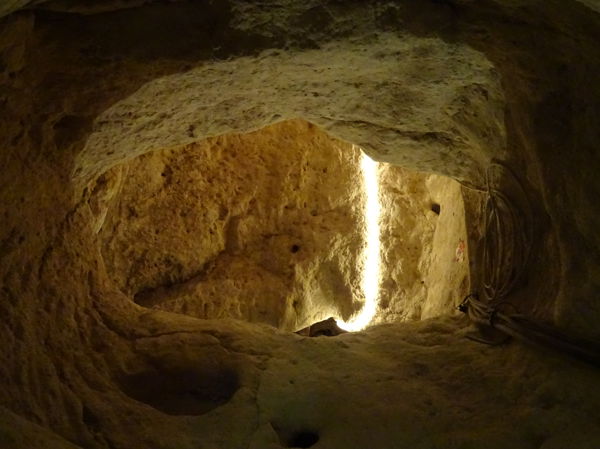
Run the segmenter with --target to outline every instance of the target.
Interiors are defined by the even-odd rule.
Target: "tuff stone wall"
[[[361,287],[365,241],[364,190],[357,147],[331,138],[311,124],[298,120],[280,123],[246,135],[229,135],[178,148],[154,152],[109,170],[97,180],[88,204],[97,218],[93,228],[100,236],[103,260],[114,286],[140,305],[205,318],[234,318],[263,323],[293,331],[332,316],[347,320],[363,306]],[[381,241],[382,249],[380,310],[374,322],[389,322],[448,314],[468,290],[468,259],[464,250],[459,260],[455,249],[466,241],[462,200],[458,184],[445,177],[414,172],[383,164],[379,168],[381,207]]]
[[[113,201],[106,203],[106,219],[100,232],[103,257],[114,285],[140,305],[183,313],[202,318],[234,318],[264,323],[293,331],[333,315],[347,318],[359,308],[361,269],[360,258],[363,245],[363,195],[359,160],[361,152],[348,144],[336,141],[306,122],[297,121],[279,124],[247,135],[229,135],[170,150],[155,152],[113,169],[106,179],[120,178]]]
[[[497,348],[482,347],[463,338],[463,322],[442,318],[403,326],[387,324],[369,332],[328,340],[304,339],[277,332],[266,326],[204,320],[138,306],[113,284],[103,260],[98,231],[103,208],[89,203],[97,176],[146,152],[187,144],[222,133],[251,131],[283,119],[303,117],[340,139],[361,145],[377,159],[453,176],[471,186],[484,187],[484,173],[494,157],[513,168],[525,188],[535,221],[532,259],[524,281],[510,299],[520,311],[557,324],[569,332],[598,338],[598,194],[600,86],[595,77],[600,71],[600,18],[577,1],[449,1],[347,2],[309,0],[304,2],[156,2],[142,7],[86,16],[43,11],[19,11],[0,22],[0,255],[1,425],[0,440],[5,447],[89,447],[224,448],[289,446],[298,432],[317,432],[324,447],[346,447],[350,445],[431,447],[450,441],[463,447],[596,447],[600,438],[596,371],[566,359],[513,344]],[[467,204],[469,256],[476,252],[478,211]],[[280,78],[276,95],[267,87]],[[476,272],[478,259],[469,259]]]

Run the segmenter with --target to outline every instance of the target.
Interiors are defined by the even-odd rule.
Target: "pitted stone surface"
[[[198,139],[229,133],[255,130],[278,121],[299,117],[316,124],[337,138],[354,143],[365,149],[376,160],[443,174],[467,181],[482,183],[482,170],[492,157],[502,158],[506,148],[503,119],[503,100],[497,73],[483,55],[467,47],[446,44],[440,40],[382,34],[365,43],[331,42],[319,49],[293,52],[267,51],[255,57],[246,57],[224,62],[208,62],[182,73],[158,79],[141,87],[132,95],[109,108],[96,121],[85,148],[78,157],[74,174],[76,182],[87,182],[117,163],[150,151],[189,143]]]
[[[462,323],[444,318],[415,323],[396,323],[335,339],[302,339],[260,324],[207,320],[140,307],[114,285],[102,255],[101,234],[106,206],[117,197],[118,175],[92,202],[94,182],[102,173],[141,154],[225,132],[253,130],[288,117],[309,119],[342,141],[360,144],[376,157],[455,176],[468,185],[481,187],[487,160],[498,157],[516,173],[528,195],[536,221],[531,264],[510,303],[537,320],[553,322],[570,334],[599,338],[600,304],[597,299],[600,259],[599,169],[600,63],[600,17],[578,1],[408,1],[268,0],[260,2],[151,2],[139,7],[88,15],[23,9],[0,20],[0,280],[0,406],[0,446],[11,448],[54,447],[191,449],[203,448],[280,447],[286,436],[305,431],[317,432],[322,448],[356,444],[377,448],[399,445],[427,448],[450,444],[461,447],[596,448],[600,439],[598,373],[578,363],[518,346],[484,347],[463,339]],[[482,210],[467,192],[468,256],[478,254]],[[132,380],[150,380],[159,397],[148,399],[147,392],[130,388]],[[443,190],[431,182],[432,200],[453,197],[456,189]],[[175,389],[164,379],[170,376],[195,380]],[[332,65],[338,79],[313,71]],[[25,4],[2,1],[2,13]],[[461,260],[459,245],[443,254]],[[201,369],[223,374],[223,384]],[[110,114],[131,111],[131,118]],[[476,273],[478,258],[469,259]],[[188,91],[178,96],[178,83]],[[216,392],[208,398],[204,387]]]
[[[310,123],[298,120],[273,125],[249,134],[224,136],[173,149],[150,153],[115,167],[98,179],[88,204],[96,217],[94,228],[101,239],[103,261],[114,286],[141,305],[203,318],[234,318],[267,324],[293,331],[332,316],[347,320],[363,307],[362,279],[364,266],[363,253],[366,244],[364,207],[365,195],[360,166],[361,151],[355,146],[334,139]],[[382,163],[377,170],[380,184],[381,294],[375,322],[388,322],[449,314],[469,290],[468,259],[456,260],[455,250],[466,237],[460,185],[448,178],[411,171]],[[434,201],[442,208],[437,214],[430,209]]]

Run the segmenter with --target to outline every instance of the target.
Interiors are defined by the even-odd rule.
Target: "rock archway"
[[[365,157],[357,147],[334,139],[310,123],[296,120],[278,123],[248,134],[232,134],[162,151],[154,151],[111,168],[95,181],[88,203],[94,217],[93,230],[98,235],[103,263],[114,286],[136,303],[151,308],[183,313],[201,318],[234,318],[270,324],[278,328],[294,331],[332,316],[347,320],[365,307],[363,283],[367,264],[377,263],[376,298],[378,302],[373,323],[425,318],[452,313],[469,290],[469,264],[466,245],[465,216],[460,184],[443,176],[413,172],[387,164],[376,167],[379,213],[370,219],[379,222],[380,232],[374,236],[366,235],[366,193],[360,161]],[[364,260],[364,253],[374,237],[378,242],[377,260]]]
[[[360,40],[333,41],[318,49],[288,51],[266,51],[254,57],[241,57],[231,61],[205,61],[183,72],[156,79],[144,85],[128,97],[115,103],[96,118],[83,150],[76,157],[72,180],[79,189],[116,165],[159,149],[180,147],[209,137],[256,130],[291,118],[302,117],[341,140],[358,144],[377,160],[427,172],[441,173],[455,178],[468,185],[483,186],[485,167],[494,159],[506,157],[505,131],[503,121],[503,97],[497,73],[483,55],[465,46],[447,44],[438,39],[427,39],[383,33]],[[420,309],[427,310],[423,316],[435,316],[439,303],[445,303],[447,313],[456,305],[456,290],[466,294],[467,282],[462,275],[452,274],[453,281],[448,283],[445,264],[438,261],[439,274],[430,273],[427,285],[440,298],[420,306],[422,293],[409,300],[415,305],[403,310],[390,305],[396,316],[421,316]],[[442,237],[440,231],[436,241],[456,246],[467,236]],[[462,200],[455,200],[457,214],[462,219]],[[385,259],[389,266],[399,264],[393,255]],[[384,281],[392,288],[406,291],[407,287]],[[301,327],[311,323],[296,318],[292,322]],[[353,280],[337,281],[349,286],[359,279],[355,274]],[[387,306],[394,293],[385,293]],[[408,272],[416,270],[407,266],[403,269]],[[412,217],[415,211],[403,211]],[[346,316],[351,308],[344,306]]]
[[[332,41],[317,49],[289,51],[270,50],[253,57],[241,57],[231,61],[204,61],[187,71],[159,78],[144,85],[128,97],[117,102],[98,116],[83,150],[77,157],[74,172],[75,181],[89,181],[114,164],[153,150],[172,147],[219,135],[252,131],[283,120],[301,118],[317,125],[336,138],[357,144],[377,160],[424,171],[440,173],[482,187],[485,168],[492,159],[506,158],[506,142],[503,113],[504,101],[497,72],[485,56],[466,46],[445,43],[438,39],[429,39],[383,33],[358,40]]]

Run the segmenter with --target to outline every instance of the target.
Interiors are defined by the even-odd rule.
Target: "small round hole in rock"
[[[316,444],[319,440],[319,436],[317,433],[310,431],[301,431],[292,435],[286,447],[297,448],[309,448]]]
[[[291,246],[290,251],[292,253],[296,253],[300,250],[300,246],[296,244],[295,244]]]
[[[436,203],[432,203],[431,208],[431,209],[435,214],[439,215],[441,211],[441,207],[440,204]]]

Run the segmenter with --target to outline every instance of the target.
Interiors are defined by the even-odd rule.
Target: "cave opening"
[[[226,135],[143,155],[112,168],[97,179],[89,200],[107,271],[114,285],[137,304],[152,309],[180,313],[204,319],[234,319],[270,325],[293,332],[333,316],[344,330],[360,330],[371,324],[423,319],[454,312],[462,297],[468,293],[470,283],[464,203],[460,184],[443,176],[412,171],[395,166],[375,163],[358,147],[329,136],[323,129],[301,119],[281,122],[250,133]]]

